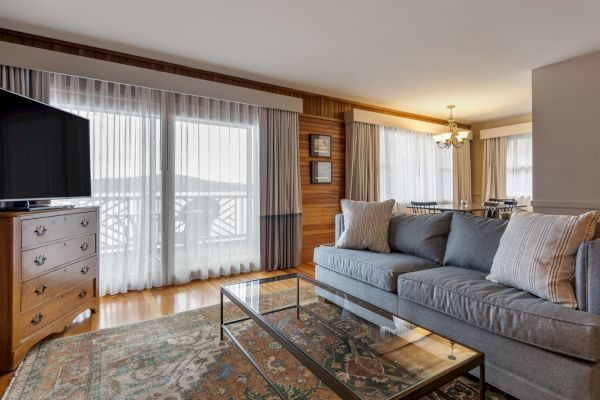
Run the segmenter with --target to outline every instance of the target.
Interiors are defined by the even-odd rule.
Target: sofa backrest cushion
[[[464,268],[487,272],[491,270],[494,256],[497,250],[502,236],[509,221],[499,219],[482,217],[461,213],[455,213],[452,219],[450,233],[448,237],[444,259],[444,265]]]
[[[389,230],[389,244],[392,251],[423,257],[441,264],[443,262],[446,245],[447,237],[450,230],[450,224],[452,217],[452,213],[430,214],[415,215],[401,213],[403,214],[396,214],[390,219]]]

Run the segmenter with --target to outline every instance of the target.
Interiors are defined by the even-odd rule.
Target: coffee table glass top
[[[232,321],[226,314],[222,326],[241,348],[229,326],[244,320],[252,319],[342,398],[369,399],[401,399],[416,398],[483,364],[483,354],[407,321],[345,293],[299,274],[290,274],[285,276],[224,285],[222,291],[225,301],[230,300],[248,316]],[[241,349],[273,388],[275,386],[250,356],[254,349]]]

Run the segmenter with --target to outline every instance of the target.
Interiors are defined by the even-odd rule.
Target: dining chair
[[[512,198],[507,198],[503,199],[497,198],[491,198],[487,201],[492,202],[504,203],[502,207],[499,207],[504,211],[512,212],[517,205],[518,203],[516,199]]]
[[[437,202],[419,202],[411,201],[410,204],[411,205],[407,208],[410,208],[414,214],[424,214],[435,213],[436,211],[435,206],[437,206]]]
[[[516,200],[510,199],[510,200],[508,199],[504,201],[504,210],[510,212],[514,211],[517,205],[518,204]]]
[[[500,202],[496,201],[487,201],[483,203],[484,210],[483,215],[483,216],[489,218],[498,218],[499,216],[499,210]]]

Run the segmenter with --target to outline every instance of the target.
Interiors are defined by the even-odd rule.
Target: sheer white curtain
[[[447,149],[440,149],[434,141],[431,134],[396,128],[381,126],[380,131],[380,200],[395,198],[398,210],[405,210],[406,206],[411,201],[436,201],[440,203],[452,203],[453,174],[452,151]]]
[[[258,269],[260,264],[259,230],[259,130],[260,111],[258,107],[70,76],[50,74],[50,104],[90,119],[91,129],[92,198],[76,201],[77,205],[96,205],[101,207],[100,278],[100,295],[112,294]]]
[[[162,226],[161,213],[161,151],[160,92],[144,88],[55,74],[50,75],[50,104],[90,119],[91,147],[92,199],[78,201],[79,205],[101,205],[101,242],[100,295],[125,292],[129,289],[141,289],[162,285],[166,280],[161,243]]]
[[[509,136],[506,139],[506,194],[508,198],[516,198],[520,204],[530,205],[532,193],[532,133]]]
[[[259,235],[259,161],[258,156],[260,107],[179,94],[169,94],[169,112],[172,131],[169,141],[169,161],[172,183],[170,215],[173,220],[172,252],[173,280],[178,283],[259,269],[260,256]]]

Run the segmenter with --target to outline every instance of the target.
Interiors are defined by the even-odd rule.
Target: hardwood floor
[[[55,338],[96,331],[102,329],[125,325],[184,311],[218,304],[220,300],[220,286],[224,284],[292,273],[301,273],[310,277],[314,277],[314,263],[303,263],[299,267],[283,271],[265,272],[255,272],[226,277],[195,281],[182,285],[151,289],[101,297],[98,313],[91,314],[89,310],[76,317],[72,325],[59,334],[49,336]],[[0,374],[0,399],[4,393],[12,377],[13,373]]]

